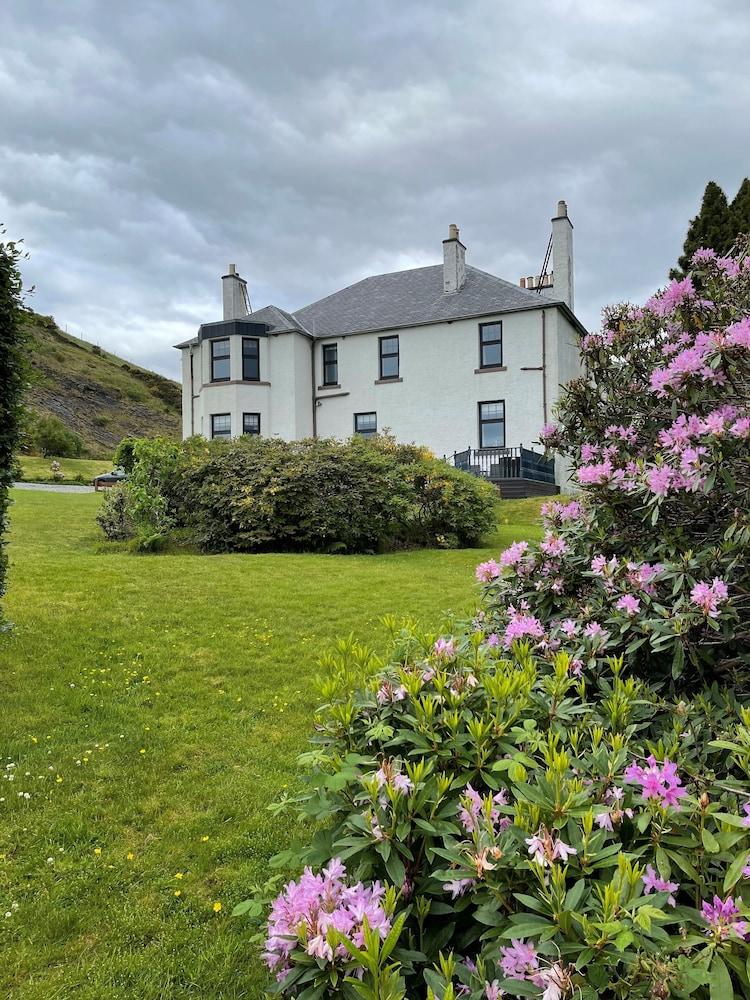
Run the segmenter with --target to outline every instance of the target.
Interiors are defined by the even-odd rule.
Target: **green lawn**
[[[20,456],[20,464],[22,469],[24,481],[35,482],[52,482],[51,463],[54,459],[59,462],[64,476],[63,483],[77,483],[79,476],[86,485],[90,485],[94,477],[112,469],[111,459],[97,460],[62,458],[56,459],[33,456]]]
[[[318,654],[338,635],[353,631],[376,644],[382,640],[381,615],[409,614],[436,628],[444,610],[461,611],[475,601],[474,565],[514,539],[535,535],[536,501],[500,504],[500,527],[486,550],[424,551],[378,557],[134,555],[105,550],[93,519],[100,496],[15,492],[11,513],[10,578],[5,607],[16,631],[0,638],[2,698],[0,809],[0,996],[20,1000],[148,1000],[259,998],[264,976],[242,922],[227,916],[251,884],[266,878],[268,860],[295,835],[287,819],[275,820],[266,807],[295,777],[295,756],[306,746],[315,700],[310,681]]]

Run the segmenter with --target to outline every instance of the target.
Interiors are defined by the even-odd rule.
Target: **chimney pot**
[[[232,263],[228,265],[228,272],[231,276],[232,275],[236,274],[236,265]]]
[[[449,225],[448,239],[459,239],[459,231],[458,227],[454,224]]]
[[[565,200],[559,200],[557,206],[557,217],[567,217],[567,206]]]
[[[525,288],[526,286],[526,279],[525,277],[521,277],[519,281],[519,284],[521,288]]]

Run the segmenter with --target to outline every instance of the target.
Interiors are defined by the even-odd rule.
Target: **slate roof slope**
[[[520,287],[474,267],[467,265],[465,284],[459,292],[445,295],[443,291],[443,265],[435,265],[369,277],[300,309],[293,314],[316,338],[426,324],[488,314],[538,308],[542,305],[562,304],[559,300]]]

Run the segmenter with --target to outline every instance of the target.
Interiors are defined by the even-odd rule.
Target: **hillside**
[[[25,319],[30,335],[31,384],[26,400],[27,408],[38,415],[53,415],[82,438],[85,452],[90,457],[110,457],[119,441],[126,436],[180,436],[181,389],[176,382],[130,363],[96,346],[68,335],[59,329],[52,318],[29,312]]]

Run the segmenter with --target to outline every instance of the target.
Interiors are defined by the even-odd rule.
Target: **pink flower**
[[[743,810],[746,814],[742,821],[742,825],[745,827],[750,827],[750,802],[743,804]]]
[[[546,531],[544,540],[539,545],[540,550],[546,555],[552,557],[556,557],[565,554],[568,549],[567,543],[562,537],[554,535],[554,532]]]
[[[499,998],[503,996],[503,991],[500,989],[498,980],[493,980],[492,984],[485,980],[485,1000],[499,1000]]]
[[[452,659],[455,655],[456,647],[455,640],[451,638],[447,640],[441,637],[434,644],[433,652],[436,657],[444,659]]]
[[[592,621],[585,626],[584,633],[585,637],[603,644],[607,642],[609,635],[598,622]]]
[[[660,466],[652,466],[648,471],[646,475],[646,481],[649,489],[655,496],[665,496],[674,482],[674,472],[669,466],[662,465]]]
[[[500,964],[504,974],[508,978],[523,979],[534,979],[539,969],[537,954],[535,948],[521,939],[511,939],[511,945],[500,947],[501,960]]]
[[[577,478],[582,485],[604,485],[611,481],[614,474],[614,469],[611,461],[607,458],[604,462],[580,466],[577,471]]]
[[[561,622],[560,627],[563,632],[568,639],[573,638],[579,630],[579,625],[575,620],[568,618]]]
[[[731,346],[750,348],[750,317],[746,317],[739,321],[729,326],[726,330],[726,343]]]
[[[646,874],[641,877],[645,887],[645,894],[649,894],[654,891],[659,892],[669,892],[667,903],[673,907],[677,905],[674,894],[679,891],[679,884],[668,881],[663,879],[657,874],[652,865],[648,864],[646,868]]]
[[[506,627],[503,639],[506,648],[510,648],[513,642],[521,639],[527,636],[530,638],[541,639],[544,634],[544,629],[541,622],[538,618],[528,615],[518,614],[512,618]]]
[[[624,773],[624,780],[641,784],[643,800],[654,800],[663,808],[671,807],[679,809],[679,800],[687,794],[678,775],[676,765],[665,758],[662,766],[658,765],[652,754],[647,759],[647,768],[642,768],[634,760]]]
[[[269,967],[281,978],[291,969],[290,955],[299,945],[312,957],[331,963],[337,958],[346,959],[348,952],[341,945],[334,951],[327,941],[328,930],[333,928],[345,936],[358,947],[362,947],[364,934],[364,921],[384,939],[390,931],[390,922],[381,904],[384,894],[383,888],[378,881],[369,886],[359,883],[348,885],[345,881],[346,869],[337,858],[317,876],[307,867],[299,880],[289,882],[273,903],[268,922],[264,958]]]
[[[625,594],[620,597],[616,604],[616,608],[619,610],[624,611],[631,616],[637,614],[640,610],[640,600],[629,594]]]
[[[528,548],[528,543],[524,541],[514,543],[501,553],[500,558],[500,562],[503,567],[507,567],[516,566],[521,560]]]
[[[383,682],[378,690],[376,697],[379,704],[393,703],[404,699],[407,693],[406,689],[403,685],[395,686],[387,680]]]
[[[743,939],[747,931],[747,923],[741,918],[739,909],[730,895],[723,902],[718,895],[714,895],[712,903],[702,902],[702,914],[703,918],[719,939],[724,940],[732,934]]]
[[[488,561],[478,564],[475,571],[476,580],[482,583],[488,583],[500,576],[501,568],[495,560],[491,559]]]
[[[706,616],[713,618],[718,617],[718,606],[728,599],[728,589],[724,581],[716,577],[710,585],[704,581],[699,582],[691,589],[691,601],[699,607]]]

